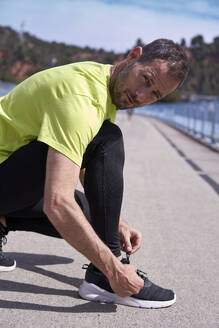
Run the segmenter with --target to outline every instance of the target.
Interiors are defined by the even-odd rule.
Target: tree
[[[215,37],[213,41],[213,45],[215,48],[216,52],[219,58],[219,37]]]
[[[198,35],[194,37],[193,37],[191,41],[191,46],[194,47],[202,47],[200,46],[204,45],[204,39],[202,35]]]
[[[183,38],[182,37],[180,45],[184,48],[186,47],[186,40]]]
[[[145,45],[142,40],[143,39],[139,38],[136,40],[136,44],[135,47],[139,46],[142,47]]]

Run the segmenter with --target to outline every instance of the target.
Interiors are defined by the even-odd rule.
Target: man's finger
[[[141,234],[139,233],[135,239],[136,240],[132,241],[132,253],[136,252],[141,246],[142,238]]]
[[[132,250],[132,245],[130,239],[130,234],[127,234],[124,238],[125,248],[126,252],[131,252]]]

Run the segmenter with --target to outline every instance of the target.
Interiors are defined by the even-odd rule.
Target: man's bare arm
[[[50,147],[48,152],[46,174],[46,179],[44,197],[44,211],[47,215],[52,223],[62,236],[69,244],[80,252],[86,257],[107,276],[115,292],[121,296],[125,296],[137,293],[142,286],[142,282],[135,273],[135,266],[124,265],[114,256],[110,250],[99,238],[83,214],[74,197],[74,193],[79,177],[80,167],[65,156],[54,149]]]

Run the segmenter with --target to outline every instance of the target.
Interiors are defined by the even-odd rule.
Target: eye
[[[157,100],[160,98],[157,94],[157,93],[153,91],[152,93],[153,97]]]
[[[147,86],[150,87],[151,86],[151,82],[149,78],[145,75],[144,74],[144,78]]]

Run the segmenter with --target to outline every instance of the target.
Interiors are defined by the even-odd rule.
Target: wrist
[[[123,268],[123,265],[119,259],[120,258],[114,257],[110,265],[108,266],[106,266],[106,270],[104,274],[106,275],[109,280],[113,279],[114,277],[118,275],[118,273],[122,272]]]

